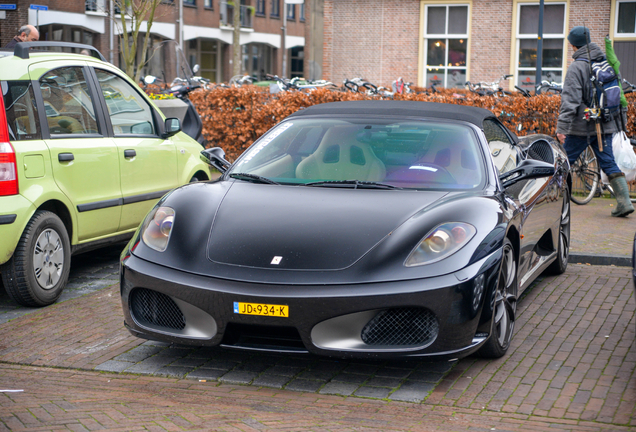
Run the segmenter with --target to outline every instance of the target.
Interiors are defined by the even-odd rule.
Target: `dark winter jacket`
[[[574,52],[573,56],[575,60],[568,68],[564,82],[559,116],[557,124],[557,134],[584,136],[592,136],[596,134],[594,121],[585,121],[584,116],[584,111],[588,106],[585,101],[591,101],[590,66],[588,61],[576,60],[581,59],[588,60],[588,46],[583,46]],[[589,43],[591,61],[598,61],[604,59],[604,53],[596,43]],[[602,122],[602,129],[604,134],[611,134],[619,130],[615,121]]]
[[[16,44],[22,42],[22,40],[17,37],[19,36],[15,36],[4,48],[14,48]]]

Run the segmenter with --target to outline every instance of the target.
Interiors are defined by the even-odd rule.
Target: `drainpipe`
[[[542,60],[543,38],[544,0],[540,0],[539,11],[538,35],[537,46],[537,59],[535,81],[535,94],[540,94],[540,87],[542,80]]]
[[[287,6],[287,1],[283,1],[282,21],[283,19],[282,34],[282,45],[281,43],[283,53],[282,66],[281,78],[286,76],[287,57],[286,36]]]
[[[185,50],[183,38],[183,0],[179,0],[179,25],[178,29],[179,33],[179,43],[182,50]]]
[[[109,5],[109,62],[114,65],[114,4],[113,0],[110,0]]]

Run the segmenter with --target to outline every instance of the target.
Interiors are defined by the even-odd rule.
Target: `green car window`
[[[34,140],[41,139],[41,133],[37,107],[35,102],[33,88],[31,81],[4,81],[0,82],[6,111],[8,128],[11,140]]]
[[[130,84],[120,77],[110,72],[100,69],[96,69],[95,71],[105,100],[115,136],[136,135],[155,135],[155,130],[152,112],[150,106],[134,88]]]
[[[40,86],[50,133],[53,138],[57,135],[76,135],[99,134],[99,128],[95,116],[95,111],[93,101],[81,67],[65,67],[51,70],[40,78]]]

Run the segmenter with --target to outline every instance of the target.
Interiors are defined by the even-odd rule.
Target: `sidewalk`
[[[571,202],[571,231],[570,262],[595,265],[602,265],[631,266],[632,247],[636,228],[636,213],[624,218],[613,218],[610,213],[616,204],[615,199],[603,198],[595,198],[586,205],[577,205]]]

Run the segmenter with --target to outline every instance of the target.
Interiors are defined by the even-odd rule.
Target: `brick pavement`
[[[540,279],[519,303],[517,326],[511,348],[504,358],[491,362],[471,356],[454,364],[411,361],[371,362],[341,361],[310,356],[265,355],[214,349],[196,349],[136,340],[123,327],[117,285],[104,288],[116,282],[118,247],[75,257],[69,286],[61,302],[44,309],[19,308],[0,294],[0,389],[25,389],[22,393],[0,393],[0,430],[80,430],[105,428],[112,430],[170,430],[181,428],[200,430],[489,430],[636,430],[636,358],[634,298],[629,267],[571,265],[565,275]],[[628,258],[630,254],[636,218],[616,219],[608,215],[614,200],[596,199],[586,206],[572,206],[572,254]]]
[[[446,374],[443,365],[413,361],[371,362],[340,361],[313,357],[267,356],[216,349],[194,349],[141,342],[123,331],[117,286],[51,306],[0,325],[0,388],[26,389],[25,393],[6,393],[0,396],[0,429],[79,430],[102,428],[116,430],[185,428],[209,430],[372,430],[572,430],[636,430],[636,320],[630,269],[621,267],[572,265],[563,276],[543,278],[520,302],[515,336],[508,355],[493,362],[472,357],[458,361]],[[94,371],[101,369],[128,371],[123,373]]]

